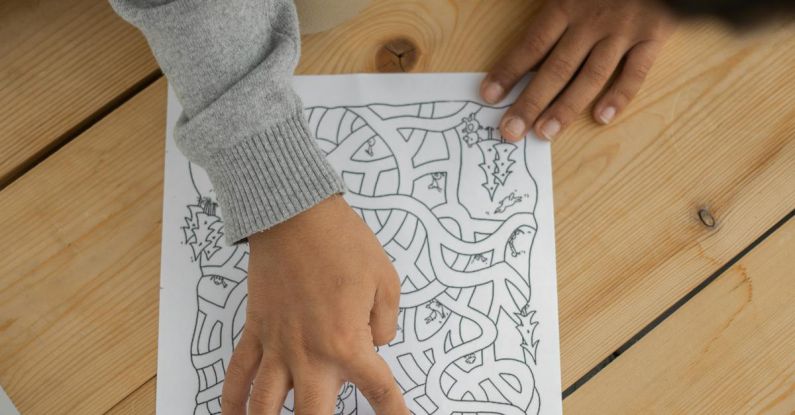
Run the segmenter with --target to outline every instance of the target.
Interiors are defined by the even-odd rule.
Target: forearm
[[[284,220],[312,206],[332,194],[344,191],[341,180],[331,168],[306,127],[301,102],[291,87],[291,78],[300,53],[300,41],[295,12],[291,0],[231,0],[219,1],[197,0],[111,0],[114,9],[143,32],[184,109],[175,131],[177,146],[192,161],[206,169],[214,186],[224,217],[227,242],[233,243]]]

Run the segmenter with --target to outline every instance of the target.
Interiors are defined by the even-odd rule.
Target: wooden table
[[[782,25],[739,37],[713,23],[696,22],[683,25],[660,57],[639,97],[614,125],[599,128],[585,116],[553,144],[564,406],[567,413],[792,413],[795,400],[795,194],[795,25]],[[141,36],[112,13],[106,2],[93,0],[8,0],[0,4],[0,253],[0,382],[23,414],[149,413],[154,411],[166,83]],[[377,2],[348,24],[305,38],[300,73],[332,73],[390,71],[484,71],[515,38],[537,5],[523,0],[385,1]]]

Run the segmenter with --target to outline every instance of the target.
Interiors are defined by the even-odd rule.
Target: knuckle
[[[571,118],[580,112],[578,106],[566,99],[558,101],[554,106],[553,112],[557,114],[556,117],[561,122],[565,121]]]
[[[632,38],[636,37],[638,32],[643,29],[638,29],[637,25],[638,17],[634,16],[635,13],[629,12],[622,18],[617,21],[611,21],[608,17],[601,22],[605,25],[609,25],[612,29],[611,33],[614,33],[623,38]]]
[[[539,102],[533,98],[528,97],[519,102],[518,108],[517,108],[520,116],[531,118],[535,118],[543,109]]]
[[[570,60],[563,58],[559,57],[555,57],[550,59],[547,64],[549,68],[549,72],[553,78],[557,81],[561,82],[565,82],[569,80],[569,79],[576,69],[574,63]]]
[[[326,342],[320,351],[321,355],[324,357],[332,359],[338,359],[346,354],[346,348],[345,341],[341,339],[342,335],[337,335]]]
[[[634,94],[631,93],[631,91],[627,90],[626,87],[616,87],[612,89],[612,94],[617,97],[621,100],[625,102],[631,100]]]
[[[254,394],[249,398],[249,408],[254,412],[260,412],[269,409],[269,404],[267,400],[262,396]]]
[[[527,35],[521,43],[521,52],[533,56],[542,56],[546,53],[547,47],[547,42],[538,35],[534,33]]]
[[[548,9],[550,15],[554,17],[568,19],[570,16],[570,9],[572,5],[567,1],[552,1],[550,2],[544,2],[544,7]]]
[[[310,387],[312,388],[307,388],[303,391],[302,395],[301,400],[302,405],[306,408],[315,408],[321,403],[321,398],[317,387]]]
[[[232,379],[233,381],[241,379],[244,377],[244,372],[239,360],[233,359],[230,363],[229,367],[227,368],[225,378],[228,379]],[[225,383],[229,385],[229,382]]]
[[[393,388],[390,387],[390,385],[382,384],[370,386],[365,387],[365,390],[363,391],[368,399],[375,406],[389,402],[392,397],[393,392]]]
[[[238,413],[245,409],[245,402],[237,400],[227,395],[229,393],[222,393],[221,400],[221,406],[224,413]]]
[[[604,62],[596,61],[592,62],[585,66],[583,70],[586,77],[593,82],[603,82],[607,80],[610,76],[612,72],[610,68]]]
[[[389,283],[389,286],[394,289],[396,286],[399,290],[400,281],[400,277],[395,267],[390,263],[388,267],[388,270],[386,274],[386,278]]]
[[[392,325],[386,329],[381,329],[378,333],[374,333],[373,338],[373,343],[378,346],[383,346],[388,344],[395,339],[397,333],[397,329],[396,325]]]
[[[398,282],[388,284],[385,288],[386,294],[384,297],[385,302],[387,307],[395,311],[399,310],[401,292],[400,291],[400,286]]]
[[[337,334],[330,340],[325,343],[326,347],[324,352],[326,356],[332,359],[342,361],[351,361],[360,355],[361,347],[364,338],[363,334],[355,330],[346,330]],[[368,335],[366,344],[372,344],[372,335]]]
[[[664,18],[657,20],[654,24],[647,28],[646,32],[649,39],[658,40],[664,40],[671,34],[672,30],[676,25],[674,20],[670,19],[670,16],[666,15]]]
[[[388,300],[388,306],[392,308],[396,313],[399,312],[401,295],[400,291],[399,286],[390,293],[391,294],[387,296]]]
[[[633,78],[637,80],[643,80],[647,76],[651,69],[652,65],[652,60],[644,59],[636,62],[630,66],[629,71],[629,75]]]
[[[310,351],[314,348],[315,343],[310,336],[307,336],[300,328],[285,336],[283,350],[291,350],[295,352],[304,353],[304,354]]]

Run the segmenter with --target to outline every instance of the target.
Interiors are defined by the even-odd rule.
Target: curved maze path
[[[360,107],[307,108],[307,120],[320,145],[349,187],[346,199],[374,231],[401,276],[402,297],[397,338],[381,350],[415,414],[448,413],[455,414],[478,413],[520,414],[539,413],[541,404],[533,373],[538,346],[529,272],[530,253],[536,230],[534,215],[537,197],[535,183],[527,170],[523,146],[502,141],[495,127],[481,125],[480,118],[500,119],[486,114],[500,110],[470,102],[448,102],[401,105],[374,104]],[[224,227],[207,190],[196,187],[197,203],[187,207],[183,231],[189,252],[201,273],[196,290],[198,310],[191,348],[192,359],[199,381],[195,414],[219,413],[221,385],[231,353],[243,326],[246,294],[247,247],[227,247],[220,243]],[[366,404],[353,385],[345,384],[340,393],[335,414],[357,414]],[[289,397],[284,413],[292,413]]]

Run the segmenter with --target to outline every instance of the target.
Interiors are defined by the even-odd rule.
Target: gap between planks
[[[562,396],[564,400],[575,392],[608,366],[618,357],[632,347],[639,341],[667,319],[727,271],[790,220],[795,214],[795,208],[733,257],[712,274],[683,296],[657,317],[639,331],[607,357],[596,365],[562,392]]]
[[[124,408],[121,406],[126,403],[128,399],[141,392],[149,383],[155,381],[156,383],[157,373],[145,381],[140,384],[139,386],[123,397],[115,404],[104,413],[105,415],[112,414],[120,413],[124,413]],[[155,396],[156,399],[156,393]]]
[[[113,112],[133,97],[151,85],[156,81],[162,77],[162,72],[158,69],[153,71],[112,99],[59,136],[53,140],[50,144],[28,158],[3,176],[0,176],[0,192],[4,189],[57,151],[89,129],[98,122]]]

